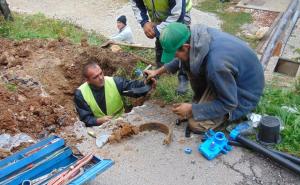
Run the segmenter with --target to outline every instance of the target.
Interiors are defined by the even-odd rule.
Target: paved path
[[[283,12],[288,6],[288,4],[292,1],[290,0],[254,0],[241,0],[238,4],[238,6],[248,8],[258,9],[270,11]]]
[[[31,14],[40,12],[44,14],[49,17],[52,17],[60,19],[69,20],[81,26],[85,29],[90,30],[94,30],[108,37],[117,31],[116,26],[116,20],[119,15],[126,15],[128,19],[128,23],[131,27],[134,33],[135,42],[140,43],[144,45],[150,46],[154,46],[154,40],[146,38],[140,26],[137,22],[133,14],[130,4],[125,0],[62,0],[64,1],[58,0],[7,0],[10,6],[13,11],[29,13]],[[204,13],[194,9],[192,11],[192,19],[193,24],[200,23],[206,24],[210,26],[219,28],[220,22],[213,14]]]
[[[235,184],[244,185],[298,185],[300,182],[300,177],[287,170],[280,167],[273,162],[248,150],[235,147],[232,151],[211,161],[207,160],[197,152],[197,148],[200,142],[200,138],[195,135],[187,140],[184,136],[184,126],[175,126],[173,142],[169,146],[161,145],[165,135],[154,131],[141,133],[133,137],[123,140],[120,144],[106,145],[101,149],[96,148],[94,139],[86,135],[84,129],[79,122],[76,129],[78,135],[82,134],[86,138],[84,142],[78,146],[80,150],[86,153],[92,151],[105,158],[110,158],[115,161],[115,165],[92,181],[89,185],[196,185],[231,185]],[[125,116],[125,120],[137,125],[150,121],[160,121],[169,124],[175,121],[176,116],[172,114],[169,107],[161,108],[157,105],[148,102],[144,106],[134,108],[132,113]],[[186,147],[191,147],[193,151],[189,156],[182,151]],[[102,130],[94,128],[94,131],[99,134]]]

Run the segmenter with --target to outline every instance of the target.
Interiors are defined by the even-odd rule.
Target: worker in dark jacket
[[[104,76],[104,73],[98,64],[94,62],[90,62],[84,65],[83,71],[83,75],[86,79],[86,82],[81,85],[75,92],[75,96],[74,98],[76,109],[79,115],[80,120],[84,122],[88,126],[96,126],[108,121],[112,119],[120,116],[124,111],[124,107],[121,95],[124,95],[133,88],[137,88],[145,86],[144,81],[133,80],[129,80],[119,77],[112,77]],[[139,94],[127,94],[127,96],[138,97],[145,96],[148,92],[143,92]],[[152,82],[152,87],[155,87],[155,79],[151,79],[153,83]]]
[[[163,62],[161,61],[161,57],[163,50],[159,41],[159,36],[162,31],[169,23],[176,22],[180,22],[190,26],[190,22],[191,24],[190,12],[192,8],[192,0],[131,0],[132,7],[137,20],[140,24],[143,29],[146,36],[151,39],[156,38],[155,46],[156,58],[156,63],[158,68],[162,66]],[[182,68],[179,70],[178,77],[179,84],[175,92],[180,95],[186,93],[188,85],[188,77]]]
[[[257,105],[263,93],[264,83],[264,75],[262,66],[253,50],[243,41],[231,35],[212,28],[209,28],[203,25],[194,25],[189,29],[186,25],[178,23],[171,23],[165,28],[160,37],[160,41],[164,50],[162,58],[167,64],[157,70],[149,71],[145,71],[150,79],[167,71],[173,73],[177,71],[180,65],[184,66],[184,68],[188,73],[194,95],[193,103],[184,103],[174,105],[173,110],[181,119],[189,118],[189,126],[192,131],[197,132],[203,132],[210,128],[216,128],[226,120],[233,121],[241,118],[254,109]],[[181,60],[181,64],[177,61],[169,62],[173,59],[174,55]]]

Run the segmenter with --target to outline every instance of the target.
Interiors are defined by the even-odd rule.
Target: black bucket
[[[272,116],[263,116],[261,120],[259,126],[259,131],[256,138],[258,142],[264,145],[268,145],[277,144],[281,141],[280,133],[280,129],[281,121],[278,117]]]

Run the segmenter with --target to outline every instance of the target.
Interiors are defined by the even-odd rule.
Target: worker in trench
[[[229,34],[220,31],[216,29],[207,27],[204,25],[194,25],[189,28],[185,25],[180,23],[170,23],[163,31],[160,36],[160,42],[163,48],[162,61],[167,64],[156,70],[146,70],[149,79],[167,72],[174,73],[182,66],[189,76],[190,82],[194,95],[192,103],[182,103],[174,105],[172,111],[179,116],[180,119],[188,119],[189,129],[195,133],[202,133],[210,129],[218,128],[222,123],[235,121],[241,119],[247,114],[255,109],[263,93],[264,85],[264,75],[262,66],[253,50],[243,41]],[[173,60],[174,56],[181,60]]]
[[[176,22],[180,22],[190,26],[191,22],[190,12],[192,8],[192,0],[131,0],[132,9],[137,20],[140,24],[146,36],[150,39],[156,39],[155,43],[156,63],[158,68],[162,66],[161,58],[163,50],[159,41],[159,37],[162,31],[169,23]],[[178,86],[175,93],[179,95],[182,95],[186,93],[188,88],[188,76],[184,70],[180,67],[178,74]]]
[[[122,96],[124,95],[137,98],[137,97],[141,97],[146,95],[150,91],[145,91],[138,93],[125,93],[134,88],[140,88],[145,86],[146,81],[132,80],[128,80],[124,78],[120,77],[112,77],[104,76],[104,72],[96,62],[92,61],[85,64],[82,71],[83,76],[86,80],[75,92],[74,100],[76,109],[79,115],[80,120],[84,122],[88,126],[97,126],[120,116],[124,113],[124,105],[122,100]],[[151,83],[150,90],[156,86],[156,80],[153,78],[150,79]]]

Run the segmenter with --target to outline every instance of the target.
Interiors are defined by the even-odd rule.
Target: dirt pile
[[[57,132],[61,128],[71,124],[75,121],[72,112],[67,110],[50,97],[41,97],[38,90],[25,90],[20,87],[16,92],[11,92],[2,84],[0,87],[0,118],[1,122],[0,127],[0,134],[6,133],[13,134],[21,132],[26,133],[30,135],[35,138],[41,138],[46,136],[50,133]]]
[[[0,133],[10,133],[25,132],[35,137],[41,137],[73,123],[76,119],[76,114],[73,103],[73,95],[74,91],[83,81],[81,74],[82,66],[87,62],[93,60],[97,62],[108,76],[115,75],[130,75],[138,61],[135,57],[127,53],[119,52],[113,53],[108,49],[104,49],[86,44],[79,45],[75,45],[64,39],[54,40],[41,40],[37,39],[21,41],[18,42],[0,38],[0,113]],[[13,92],[8,90],[7,86],[12,86]]]

